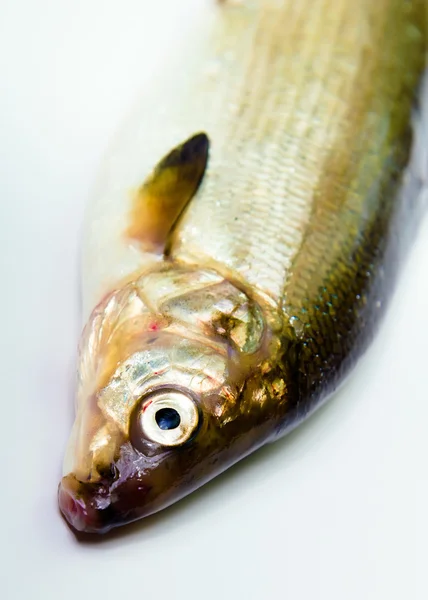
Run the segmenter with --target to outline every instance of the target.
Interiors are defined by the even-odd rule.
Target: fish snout
[[[58,499],[60,510],[67,521],[75,530],[83,532],[102,533],[111,528],[111,523],[113,519],[113,511],[111,503],[111,497],[108,488],[104,484],[85,482],[81,482],[73,475],[68,475],[63,477],[58,490]]]
[[[98,482],[79,481],[73,473],[63,477],[59,486],[58,495],[59,507],[64,517],[75,531],[90,533],[105,533],[115,527],[129,523],[152,512],[150,499],[152,490],[148,482],[143,482],[138,477],[132,476],[127,479]]]

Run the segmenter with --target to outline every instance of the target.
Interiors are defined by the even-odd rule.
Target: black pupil
[[[179,413],[175,409],[171,408],[162,408],[156,412],[155,418],[158,425],[161,430],[172,430],[178,427],[181,421]]]

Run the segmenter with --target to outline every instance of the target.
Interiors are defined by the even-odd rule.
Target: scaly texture
[[[147,92],[111,151],[89,212],[84,253],[84,301],[86,318],[92,310],[81,340],[77,416],[65,462],[59,498],[62,511],[76,529],[103,532],[156,511],[176,501],[257,448],[294,427],[332,393],[365,349],[384,311],[408,232],[412,230],[428,172],[421,132],[427,121],[427,99],[411,121],[426,55],[426,9],[425,0],[298,0],[249,0],[240,6],[225,5],[210,13]]]

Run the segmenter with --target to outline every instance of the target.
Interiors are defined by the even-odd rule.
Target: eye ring
[[[198,426],[199,418],[199,414],[195,402],[184,393],[166,390],[146,400],[140,410],[139,421],[141,430],[145,437],[154,442],[164,446],[168,446],[172,447],[181,445],[188,441]]]

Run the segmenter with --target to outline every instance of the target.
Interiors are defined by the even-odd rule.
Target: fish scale
[[[240,219],[242,230],[251,237],[251,233],[254,229],[253,242],[257,242],[261,232],[265,232],[279,241],[278,246],[274,244],[274,248],[279,247],[279,251],[275,257],[276,261],[274,268],[270,268],[271,264],[262,262],[260,255],[262,247],[253,243],[253,248],[247,248],[247,240],[243,243],[242,239],[235,236],[233,240],[237,247],[235,254],[250,254],[252,261],[252,270],[254,270],[257,281],[257,285],[265,287],[268,291],[272,291],[274,282],[277,283],[276,296],[278,297],[278,290],[282,285],[284,281],[284,274],[281,270],[278,274],[276,271],[288,262],[283,249],[287,249],[286,240],[284,240],[284,229],[289,229],[293,231],[295,236],[299,230],[298,225],[307,214],[308,204],[307,199],[308,181],[310,184],[310,175],[313,179],[317,176],[312,164],[308,168],[311,172],[304,171],[300,178],[305,186],[300,195],[297,189],[290,184],[290,196],[293,193],[302,198],[301,210],[303,214],[299,214],[299,206],[296,196],[289,201],[284,202],[284,187],[277,198],[277,202],[269,207],[274,215],[275,220],[263,220],[263,227],[261,227],[260,220],[257,219],[257,214],[263,209],[256,204],[252,195],[247,196],[244,200],[242,191],[239,186],[239,174],[236,174],[238,185],[235,184],[236,194],[239,204],[245,204],[244,215],[248,214],[251,218],[247,221]],[[257,139],[258,131],[263,132],[266,125],[264,122],[268,118],[265,116],[270,114],[268,105],[263,101],[265,97],[272,97],[272,94],[269,95],[269,86],[264,80],[276,79],[272,74],[274,67],[266,68],[266,58],[262,55],[261,57],[257,56],[260,60],[259,64],[265,63],[264,77],[256,89],[263,91],[263,96],[255,98],[253,104],[248,102],[245,106],[250,115],[247,115],[245,111],[241,113],[241,119],[238,124],[238,127],[245,127],[247,132],[250,131]],[[268,182],[279,178],[276,174],[278,171],[278,161],[284,157],[277,157],[273,160],[268,160],[264,159],[263,152],[259,152],[254,167],[249,161],[247,164],[247,184],[244,190],[244,194],[248,194],[253,182],[248,182],[248,173],[254,172],[260,174],[260,178],[265,177]],[[297,133],[304,133],[299,126],[302,122],[304,129],[310,122],[311,114],[306,112],[300,121],[297,119],[292,120],[291,115],[296,115],[295,105],[298,104],[299,98],[292,98],[294,102],[286,113],[288,118],[283,125],[277,117],[277,111],[273,111],[273,117],[276,127],[275,137],[280,138],[282,131],[282,127],[290,129],[292,134],[293,127],[297,129]],[[198,203],[190,207],[189,211],[190,215],[189,219],[198,220],[198,215],[194,213],[200,208],[201,213],[205,208],[205,205],[210,202],[209,193],[205,194],[201,193],[198,199]],[[208,244],[212,247],[216,248],[216,240],[212,236],[209,240],[207,244],[197,249],[206,252],[205,247]],[[307,155],[305,145],[296,143],[295,147],[298,153]],[[230,212],[227,216],[227,221],[222,221],[223,214],[212,215],[221,226],[222,222],[227,222],[230,218]],[[288,247],[290,254],[294,252],[299,245],[295,243]],[[274,97],[280,103],[284,104],[284,96],[276,95]],[[264,108],[261,118],[255,114],[260,106]],[[232,132],[232,138],[239,138],[239,129]],[[325,131],[317,129],[318,136],[325,138]],[[248,267],[248,260],[246,263],[246,279],[251,277]],[[252,210],[246,211],[247,202],[254,208]],[[260,275],[263,271],[266,277],[261,282]],[[310,104],[310,110],[314,110],[316,103]],[[189,241],[189,235],[185,231],[186,241]],[[268,254],[266,248],[262,248],[265,256]],[[180,252],[174,251],[175,256],[180,257]],[[310,138],[306,142],[311,150]],[[220,192],[217,180],[216,193]],[[234,255],[233,249],[228,255],[229,257]],[[271,53],[271,45],[266,44],[267,47]],[[315,157],[319,162],[319,151]],[[181,226],[185,227],[186,219]],[[306,96],[303,89],[302,97]],[[292,91],[298,87],[291,87]],[[270,196],[274,201],[276,197]],[[221,261],[226,262],[222,256]],[[218,256],[213,257],[218,261]],[[289,145],[293,150],[293,144]],[[284,66],[281,62],[282,71]],[[256,282],[250,281],[253,285]],[[257,73],[257,68],[253,70]],[[251,119],[255,119],[254,124]],[[218,237],[222,234],[218,232]],[[241,249],[237,246],[241,244]],[[304,69],[300,70],[303,74]],[[333,25],[337,22],[333,21]],[[254,144],[254,140],[250,144]]]

